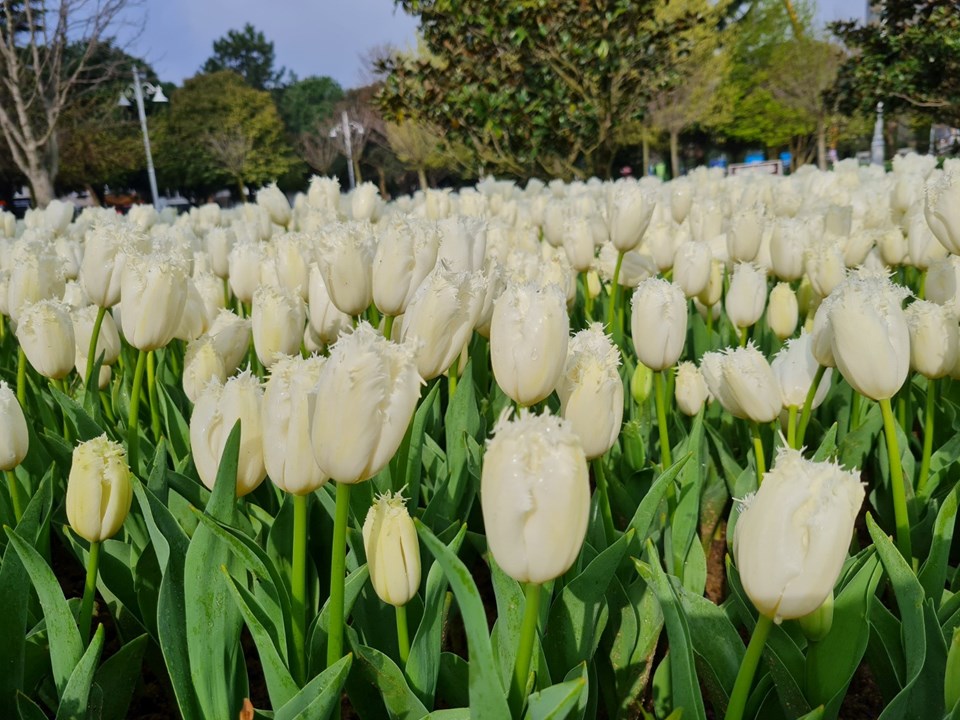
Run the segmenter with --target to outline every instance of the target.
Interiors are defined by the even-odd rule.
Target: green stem
[[[336,483],[336,506],[331,563],[330,602],[331,611],[327,655],[327,667],[331,666],[342,657],[344,626],[344,597],[346,537],[350,506],[350,491],[352,486],[347,483]]]
[[[859,425],[859,419],[862,402],[862,397],[854,390],[851,405],[850,415],[848,425],[848,433],[856,430]]]
[[[758,619],[739,669],[725,716],[725,720],[742,720],[756,670],[769,634],[773,621],[764,615],[760,615]]]
[[[155,351],[150,351],[147,356],[147,377],[148,397],[151,419],[151,429],[155,441],[159,441],[161,434],[161,428],[158,397],[156,385]]]
[[[806,396],[801,413],[797,436],[797,447],[803,446],[806,431],[810,418],[812,410],[812,406],[817,390],[826,370],[825,366],[819,366]]]
[[[713,317],[712,306],[707,308],[706,321],[707,337],[709,341],[712,338],[713,328]]]
[[[907,402],[909,395],[909,390],[907,385],[906,391],[901,390],[897,397],[897,419],[900,426],[906,432],[908,427],[907,420]]]
[[[662,469],[665,470],[672,465],[672,459],[666,411],[665,384],[663,376],[663,371],[656,371],[654,375],[655,399],[660,445],[661,461]]]
[[[394,321],[394,316],[390,315],[385,315],[384,324],[384,328],[383,333],[384,337],[388,339],[392,339],[392,332]]]
[[[89,639],[92,614],[99,562],[100,542],[91,542],[88,555],[86,571],[86,577],[78,621],[78,627],[82,641],[85,647]]]
[[[890,398],[880,400],[887,446],[891,478],[891,482],[897,538],[897,544],[903,556],[908,563],[912,563],[912,548],[903,474],[894,418]]]
[[[15,519],[15,525],[19,524],[23,514],[22,503],[20,497],[19,489],[13,469],[5,471]]]
[[[294,505],[293,548],[291,590],[291,598],[293,650],[293,676],[300,688],[306,683],[306,653],[305,649],[306,627],[306,555],[307,533],[308,503],[309,495],[294,495],[293,500]]]
[[[619,296],[619,278],[624,255],[622,252],[618,252],[617,261],[615,267],[612,284],[610,304],[608,308],[608,321],[607,325],[611,334],[615,329],[614,323],[616,316],[616,312]]]
[[[146,362],[147,351],[139,350],[132,384],[128,420],[128,451],[130,467],[135,474],[139,472],[139,452],[138,413],[140,401],[142,381]]]
[[[102,323],[107,310],[105,307],[98,307],[96,318],[92,329],[87,358],[87,363],[83,383],[85,388],[89,387],[93,371],[93,367],[97,358],[96,351]],[[92,389],[95,393],[99,391],[99,385],[97,382]]]
[[[541,587],[540,583],[528,583],[525,588],[525,606],[521,629],[512,687],[510,692],[509,703],[515,719],[521,715],[525,698],[527,682],[529,676],[532,653],[538,624]]]
[[[924,494],[929,475],[933,441],[935,415],[936,379],[930,377],[927,382],[927,389],[924,416],[924,433],[923,452],[920,473],[918,478],[917,493],[922,496]]]
[[[17,384],[17,398],[22,409],[27,405],[25,399],[26,393],[26,358],[22,346],[18,346]]]
[[[757,481],[758,489],[762,483],[762,480],[766,470],[765,465],[765,458],[759,424],[751,421],[751,430],[756,461]]]
[[[792,449],[799,449],[797,442],[796,428],[797,416],[797,408],[794,404],[788,407],[788,413],[787,434],[788,446]]]
[[[920,274],[918,293],[918,298],[921,300],[925,300],[925,293],[927,274],[927,270],[923,270]]]
[[[399,655],[402,667],[406,666],[409,657],[410,647],[406,608],[404,604],[395,608],[396,614],[396,620]]]
[[[580,276],[584,295],[585,326],[589,326],[593,319],[594,300],[589,291],[589,287],[587,279],[587,273],[583,272]]]
[[[229,307],[231,303],[231,292],[228,278],[224,276],[223,281],[224,297],[224,307]]]
[[[605,534],[607,545],[612,545],[616,539],[616,532],[613,520],[605,471],[603,467],[602,456],[591,460],[594,469],[594,473],[598,497],[598,503]]]
[[[749,327],[744,327],[739,329],[739,345],[741,348],[746,347],[747,342],[748,338]]]
[[[448,382],[448,403],[452,402],[455,393],[457,388],[458,380],[458,372],[459,356],[450,367],[447,372]]]

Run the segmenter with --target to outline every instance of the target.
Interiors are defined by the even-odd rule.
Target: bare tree
[[[253,149],[254,143],[252,136],[240,126],[222,128],[205,136],[204,142],[216,163],[235,179],[239,193],[240,202],[245,202],[246,194],[244,179],[247,161]]]
[[[315,132],[305,133],[301,136],[299,143],[301,156],[313,170],[322,175],[327,175],[338,157],[342,154],[341,143],[329,136],[329,129],[321,125],[316,128]]]
[[[115,68],[99,66],[96,50],[109,39],[106,34],[123,22],[122,12],[136,0],[60,0],[48,7],[45,0],[2,0],[0,20],[0,129],[15,164],[30,182],[35,203],[44,208],[53,198],[58,165],[57,127],[64,111],[80,93],[110,78]]]

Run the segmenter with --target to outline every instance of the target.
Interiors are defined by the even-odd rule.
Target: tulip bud
[[[442,220],[438,224],[441,236],[437,257],[437,263],[443,261],[450,270],[456,272],[468,272],[483,269],[487,243],[487,229],[486,222],[479,218],[471,218],[457,216]]]
[[[918,300],[907,307],[905,311],[910,337],[910,367],[925,377],[933,379],[943,377],[949,373],[958,362],[958,326],[956,321],[944,307],[928,301]]]
[[[291,218],[291,209],[286,197],[275,182],[257,191],[256,203],[266,211],[271,221],[275,224],[285,228],[288,226]]]
[[[598,273],[594,271],[588,272],[586,277],[587,283],[587,292],[594,300],[599,296],[602,288]]]
[[[124,263],[121,285],[123,304],[121,319],[124,336],[128,343],[139,350],[150,351],[164,346],[170,342],[179,326],[185,305],[188,288],[185,268],[172,257],[159,254],[130,254]]]
[[[685,220],[691,208],[693,200],[693,193],[690,187],[690,183],[683,180],[677,180],[669,184],[670,190],[670,206],[671,216],[676,224],[681,224]]]
[[[122,271],[127,255],[120,250],[146,250],[149,240],[143,233],[117,223],[107,223],[94,228],[88,233],[84,242],[84,253],[80,268],[79,278],[86,293],[92,302],[100,307],[112,307],[120,301]]]
[[[420,376],[426,380],[433,379],[447,370],[470,339],[484,300],[485,282],[481,273],[456,273],[448,271],[441,264],[430,273],[412,299],[403,318],[400,340],[417,339],[412,343],[417,349],[417,366]]]
[[[780,282],[771,291],[766,315],[767,323],[776,336],[782,341],[793,335],[797,325],[799,312],[797,297],[788,283]]]
[[[554,390],[563,370],[568,346],[569,324],[565,295],[557,285],[549,285],[541,288],[531,284],[514,284],[509,286],[496,301],[491,322],[490,341],[491,362],[496,382],[509,397],[521,405],[528,406],[543,400]]]
[[[883,263],[889,267],[895,267],[903,264],[907,257],[908,248],[906,240],[900,229],[896,227],[892,227],[879,232],[876,243]]]
[[[264,367],[269,368],[280,356],[297,354],[299,350],[306,321],[306,309],[298,296],[262,285],[254,294],[251,317],[254,345],[257,355]]]
[[[638,363],[631,377],[630,386],[631,396],[638,405],[643,403],[649,398],[653,385],[653,371],[642,363]]]
[[[313,453],[310,435],[310,427],[316,403],[315,387],[325,358],[315,356],[305,359],[295,356],[280,358],[272,368],[264,393],[262,408],[263,450],[266,470],[272,481],[283,491],[297,495],[305,495],[321,487],[328,479],[317,463]]]
[[[373,300],[380,312],[393,316],[403,314],[416,291],[435,265],[440,241],[439,232],[435,223],[420,220],[411,216],[394,216],[391,220],[378,226],[378,240],[372,268]]]
[[[494,306],[496,301],[502,293],[506,285],[505,268],[495,259],[490,259],[484,271],[486,283],[483,301],[478,316],[475,328],[478,334],[488,339],[490,334],[490,326],[492,321]],[[589,275],[588,277],[588,289],[589,287]]]
[[[309,286],[309,322],[311,328],[321,342],[326,345],[332,345],[343,331],[351,327],[352,323],[350,316],[340,310],[332,303],[319,266],[315,263],[311,266]]]
[[[929,181],[926,186],[924,210],[929,227],[942,245],[953,254],[960,254],[960,173],[954,171],[941,174],[937,179]]]
[[[804,269],[804,259],[805,251],[809,241],[809,229],[805,221],[790,219],[780,219],[775,226],[770,244],[770,254],[773,273],[782,280],[790,281],[797,280],[802,276]]]
[[[260,284],[260,277],[263,252],[259,242],[247,240],[243,242],[238,242],[234,245],[229,254],[229,271],[228,275],[230,288],[237,299],[244,303],[250,303],[257,288]]]
[[[241,497],[255,490],[266,476],[263,454],[263,427],[261,419],[261,411],[263,391],[257,378],[246,371],[232,378],[222,385],[217,382],[210,382],[197,399],[190,420],[190,439],[194,460],[199,477],[206,487],[213,490],[219,465],[230,433],[237,421],[241,421],[241,433],[237,472],[236,495]]]
[[[78,365],[82,358],[85,367],[89,346],[98,310],[97,305],[90,305],[74,311],[71,315],[75,338],[75,349]],[[105,312],[98,335],[95,360],[103,354],[103,366],[113,365],[118,359],[121,348],[121,343],[118,330],[111,314]],[[77,369],[81,376],[85,375]]]
[[[703,291],[696,296],[699,302],[705,306],[712,308],[718,304],[722,295],[724,266],[719,260],[712,260],[708,282]]]
[[[308,241],[305,235],[294,233],[285,233],[274,239],[273,246],[275,257],[275,266],[279,286],[287,291],[296,294],[306,303],[308,297],[309,275],[308,258],[312,258],[312,253],[307,246]]]
[[[236,235],[232,229],[217,227],[210,230],[205,237],[206,245],[210,258],[212,271],[219,278],[223,279],[229,277],[229,257],[236,240]]]
[[[354,188],[350,193],[350,198],[351,216],[354,221],[361,222],[373,220],[378,213],[379,190],[376,185],[370,182],[365,182]]]
[[[544,583],[565,573],[575,561],[583,544],[589,517],[590,491],[586,458],[577,436],[566,421],[548,414],[539,416],[521,410],[518,418],[510,421],[508,411],[501,416],[487,445],[481,476],[481,507],[490,550],[498,564],[506,574],[520,582]]]
[[[216,351],[223,359],[225,371],[228,377],[238,368],[248,352],[251,339],[251,320],[238,317],[230,310],[222,310],[217,316],[207,333],[213,341]]]
[[[827,297],[844,278],[845,267],[842,247],[838,237],[826,235],[821,239],[811,243],[807,249],[805,257],[806,274],[814,291],[821,297]]]
[[[674,232],[674,228],[666,222],[652,223],[648,227],[641,245],[652,258],[659,272],[663,273],[673,267],[678,246],[691,242],[688,238],[678,233]]]
[[[906,317],[901,304],[909,291],[881,276],[852,276],[841,284],[824,304],[828,308],[832,350],[837,367],[847,382],[858,392],[873,400],[889,399],[899,391],[908,376],[910,356],[910,336]]]
[[[949,252],[938,241],[930,229],[925,217],[919,210],[910,214],[907,221],[907,244],[910,263],[921,270],[925,270],[931,265],[947,256]]]
[[[799,408],[803,406],[808,392],[817,372],[819,365],[813,354],[813,336],[802,331],[799,337],[787,341],[786,345],[777,353],[771,364],[771,368],[779,384],[784,406]],[[832,370],[827,369],[823,375],[814,397],[811,407],[814,409],[820,406],[825,398],[830,386]]]
[[[825,600],[816,610],[797,619],[802,631],[809,642],[818,642],[824,639],[829,633],[832,627],[834,614],[834,594],[832,590]]]
[[[589,218],[577,215],[567,219],[563,228],[562,241],[563,246],[572,267],[577,272],[585,272],[591,267],[595,256],[595,247]]]
[[[686,299],[680,287],[661,278],[648,278],[638,285],[633,295],[631,324],[633,344],[639,360],[650,369],[660,371],[674,365],[682,353],[686,337],[688,312]]]
[[[363,541],[372,585],[379,598],[385,603],[398,607],[403,606],[416,595],[421,580],[421,567],[419,545],[415,527],[401,495],[388,493],[379,496],[368,512],[362,528]]]
[[[71,469],[68,477],[66,499],[66,509],[68,520],[75,533],[89,542],[100,542],[113,536],[119,531],[130,510],[133,493],[130,470],[123,447],[103,435],[78,445],[73,452]]]
[[[222,281],[210,272],[202,272],[193,276],[191,280],[196,291],[196,295],[192,301],[198,303],[196,310],[201,316],[198,324],[204,328],[201,334],[208,331],[225,305],[224,289]],[[183,314],[189,311],[191,301],[189,298]]]
[[[846,557],[855,521],[865,495],[857,471],[844,471],[837,464],[805,460],[800,451],[782,448],[756,495],[744,499],[734,534],[734,553],[744,590],[759,612],[777,622],[809,615],[821,606],[833,589]]]
[[[955,319],[960,317],[960,256],[950,255],[946,258],[933,263],[927,271],[926,284],[926,299],[944,306]]]
[[[673,272],[673,280],[683,291],[687,298],[698,296],[706,290],[711,279],[712,257],[709,246],[704,243],[692,241],[679,244],[674,257]]]
[[[57,300],[44,300],[23,307],[17,329],[17,337],[27,359],[37,372],[45,377],[58,380],[64,378],[73,370],[76,358],[75,339],[73,324],[67,307]]]
[[[213,338],[207,334],[188,343],[185,354],[183,369],[182,386],[185,394],[191,403],[195,403],[200,394],[212,380],[216,380],[220,385],[226,381],[227,373],[224,358],[217,350]]]
[[[764,229],[764,222],[763,205],[745,209],[734,213],[730,222],[730,228],[726,238],[728,253],[733,262],[752,262],[756,257],[759,251]]]
[[[372,266],[377,243],[371,227],[368,223],[354,223],[331,225],[320,237],[318,252],[318,266],[330,298],[335,306],[348,315],[357,316],[364,312],[372,301]]]
[[[708,397],[709,391],[705,380],[699,369],[691,362],[683,362],[678,365],[676,373],[675,396],[678,408],[686,415],[693,417],[699,413]]]
[[[952,711],[960,701],[960,628],[955,628],[952,637],[947,657],[945,677],[944,694],[945,704],[948,711]]]
[[[19,322],[22,309],[26,306],[47,299],[59,299],[64,295],[65,283],[59,259],[47,246],[38,242],[25,242],[21,240],[16,245],[11,258],[10,271],[7,287],[7,308],[10,318],[15,322]]]
[[[26,456],[29,448],[29,441],[28,430],[23,412],[12,389],[6,382],[0,380],[0,471],[10,471],[20,464]]]
[[[760,423],[770,422],[777,418],[782,408],[782,398],[777,380],[768,362],[751,341],[746,347],[723,351],[705,353],[701,362],[701,370],[710,392],[732,416]]]
[[[575,334],[570,341],[564,371],[557,385],[557,393],[560,399],[562,417],[568,421],[580,440],[587,459],[599,458],[612,447],[620,432],[623,413],[624,388],[619,375],[620,352],[603,332],[601,323],[593,323],[590,327]]]
[[[608,198],[608,220],[610,241],[619,253],[624,253],[634,249],[639,245],[650,222],[656,204],[655,197],[634,181],[619,181],[613,185]]]
[[[763,314],[766,302],[767,288],[765,272],[752,263],[740,263],[735,266],[727,295],[725,301],[725,310],[731,322],[738,328],[747,328],[755,324]]]
[[[422,381],[417,372],[414,348],[405,343],[394,343],[383,337],[366,322],[361,322],[351,334],[344,335],[332,346],[329,358],[322,367],[317,385],[317,400],[311,433],[314,456],[324,473],[338,482],[356,483],[374,476],[387,464],[397,450],[416,407]]]

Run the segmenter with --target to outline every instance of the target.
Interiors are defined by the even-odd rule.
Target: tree
[[[941,121],[960,125],[960,0],[880,0],[872,5],[878,16],[878,22],[864,25],[856,22],[833,22],[831,29],[852,54],[841,67],[833,92],[843,111],[872,113],[878,101],[883,101],[885,112],[913,111]]]
[[[158,170],[167,182],[200,192],[213,190],[230,184],[241,189],[248,184],[259,185],[282,176],[296,165],[297,161],[285,137],[283,125],[270,94],[250,87],[235,72],[224,71],[210,74],[202,74],[190,79],[172,95],[169,110],[156,124]]]
[[[303,133],[313,131],[318,123],[326,121],[332,116],[335,105],[344,98],[343,88],[333,79],[326,76],[311,76],[301,80],[295,79],[279,92],[278,109],[287,129],[292,137],[300,137]]]
[[[14,162],[30,183],[35,203],[43,208],[54,198],[54,184],[59,168],[58,127],[66,111],[85,93],[111,77],[116,70],[112,60],[99,61],[97,49],[109,39],[108,33],[121,22],[121,14],[128,4],[127,0],[60,0],[50,9],[38,0],[22,2],[2,0],[0,27],[0,130]]]
[[[230,69],[240,75],[249,86],[258,90],[266,90],[278,88],[282,83],[286,70],[282,67],[278,70],[274,70],[275,54],[273,42],[267,41],[263,33],[247,22],[241,31],[231,30],[225,36],[213,41],[213,54],[203,65],[202,72],[210,74]]]
[[[411,120],[434,125],[471,148],[487,170],[521,176],[535,174],[568,178],[592,174],[608,177],[618,145],[617,126],[642,118],[652,87],[664,84],[666,48],[671,36],[697,19],[684,17],[672,22],[657,21],[657,0],[560,0],[536,3],[519,0],[465,0],[456,4],[443,0],[397,0],[405,11],[419,16],[425,52],[415,57],[395,55],[380,65],[388,73],[379,99],[389,121]]]
[[[726,118],[728,111],[720,91],[729,69],[729,53],[724,46],[725,35],[718,26],[726,10],[723,4],[711,5],[705,0],[686,0],[686,2],[669,4],[664,7],[665,20],[684,12],[700,17],[704,21],[689,28],[679,37],[674,38],[669,48],[668,66],[678,78],[653,91],[647,107],[650,123],[654,127],[667,133],[669,137],[672,175],[677,178],[680,174],[679,141],[680,133],[695,124],[718,125]]]

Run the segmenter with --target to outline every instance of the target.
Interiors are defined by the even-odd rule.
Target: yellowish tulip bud
[[[90,542],[99,542],[115,535],[120,529],[130,509],[132,501],[132,491],[131,474],[123,447],[104,435],[80,444],[74,449],[72,463],[67,485],[66,508],[68,520],[73,530],[81,537]]]
[[[362,531],[371,582],[378,596],[383,602],[398,607],[403,606],[416,595],[421,579],[421,566],[419,546],[415,527],[401,495],[388,493],[378,497],[368,512],[363,525]]]

